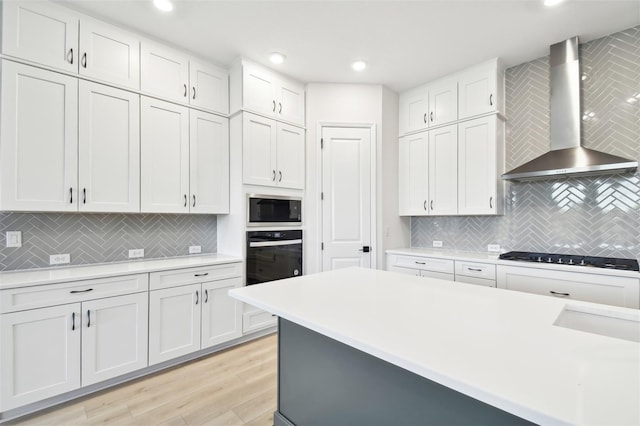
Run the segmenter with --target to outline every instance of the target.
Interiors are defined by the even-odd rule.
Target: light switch
[[[22,240],[21,231],[7,231],[6,234],[6,247],[21,247],[22,245]]]

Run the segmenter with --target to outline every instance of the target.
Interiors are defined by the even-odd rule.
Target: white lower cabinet
[[[390,254],[387,257],[387,271],[396,272],[418,276],[441,279],[450,281],[454,281],[454,260],[426,257]]]
[[[455,281],[489,287],[496,287],[496,268],[495,264],[484,263],[464,260],[455,260]]]
[[[203,268],[151,273],[151,290],[149,296],[149,364],[153,365],[234,339],[242,335],[242,304],[228,295],[228,290],[242,286],[242,280],[240,276],[228,278],[229,274],[240,269],[216,267],[209,269]]]
[[[1,410],[5,411],[79,388],[81,384],[80,368],[81,324],[80,316],[81,308],[80,303],[71,304],[0,315],[1,329],[0,370],[2,374],[1,387]]]
[[[147,366],[147,292],[93,300],[88,300],[96,287],[102,284],[98,279],[85,282],[91,290],[67,290],[67,300],[82,300],[82,302],[2,314],[0,318],[2,334],[0,356],[0,369],[2,376],[0,411],[5,411],[131,372]],[[112,280],[114,284],[127,281],[128,277],[119,277]],[[38,293],[32,293],[31,297],[39,298]]]

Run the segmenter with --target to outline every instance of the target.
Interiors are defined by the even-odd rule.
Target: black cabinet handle
[[[87,317],[88,319],[87,328],[90,328],[91,324],[90,310],[87,310]]]
[[[550,291],[550,294],[564,297],[570,296],[570,293],[564,293],[552,291]]]
[[[276,177],[276,171],[274,170],[272,170],[273,175],[272,179],[275,183]]]
[[[476,268],[466,268],[470,271],[478,272],[482,272],[482,269]]]
[[[274,100],[272,101],[273,103],[272,111],[275,112],[276,110],[276,101]]]
[[[86,51],[83,55],[81,62],[82,65],[86,70],[87,66],[87,54]]]
[[[433,200],[431,200],[430,203],[430,208],[433,212],[434,207],[433,209]]]
[[[72,331],[75,331],[75,312],[73,312],[72,315]]]
[[[184,87],[184,91],[183,96],[186,97],[187,97],[188,93],[186,92],[188,91],[187,86],[186,84],[183,84]]]
[[[86,188],[83,188],[83,204],[86,204]]]
[[[70,56],[69,62],[71,63],[69,64],[73,64],[74,59],[73,48],[71,48],[69,52],[68,58]]]
[[[71,187],[69,191],[70,193],[70,204],[74,203],[73,202],[73,191]]]
[[[424,115],[423,119],[425,124],[427,123],[427,113],[424,113]]]
[[[205,299],[204,303],[208,303],[208,290],[205,289]]]
[[[197,274],[193,275],[196,277],[200,277],[207,276],[209,275],[208,271],[207,273]]]
[[[196,291],[196,300],[195,304],[197,305],[199,302],[199,293],[200,292]]]
[[[493,208],[492,202],[493,198],[494,197],[490,197],[489,204],[491,209],[492,208]]]
[[[195,207],[196,205],[196,196],[194,195],[192,195],[193,200],[192,207]]]
[[[490,104],[490,106],[493,106],[493,102],[492,97],[494,95],[490,94],[489,100]]]
[[[281,114],[282,112],[282,105],[283,104],[279,103],[279,109],[278,113]]]
[[[433,112],[431,112],[430,115],[430,121],[433,122],[434,120],[433,116]]]
[[[281,182],[282,180],[282,176],[283,176],[281,171],[279,171],[279,178],[278,182]]]
[[[427,201],[428,200],[424,200],[423,205],[423,207],[426,212],[427,209],[427,205],[426,207]]]
[[[92,289],[94,288],[88,288],[90,289],[80,290],[74,290],[70,291],[70,294],[86,293],[94,290]]]
[[[426,265],[426,262],[423,262],[415,261],[415,264],[424,265]]]
[[[192,99],[195,99],[196,97],[196,90],[195,86],[192,88],[193,92]]]
[[[187,207],[187,196],[185,193],[184,198],[184,207]]]

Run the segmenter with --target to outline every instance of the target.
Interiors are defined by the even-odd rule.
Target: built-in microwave
[[[299,197],[267,195],[247,194],[247,226],[298,226],[302,224],[302,199]]]

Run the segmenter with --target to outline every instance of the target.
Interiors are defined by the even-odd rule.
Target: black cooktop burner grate
[[[639,265],[637,260],[632,259],[601,257],[561,254],[533,252],[512,251],[506,253],[500,254],[499,258],[505,260],[510,260],[532,262],[552,264],[562,264],[580,266],[585,266],[620,270],[639,271]]]

